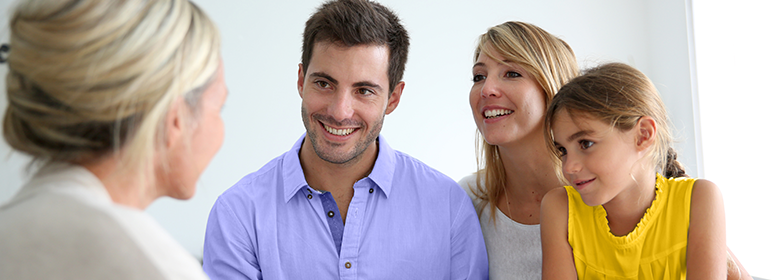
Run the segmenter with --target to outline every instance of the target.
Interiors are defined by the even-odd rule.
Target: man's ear
[[[183,97],[177,97],[173,102],[173,103],[166,115],[164,124],[165,128],[165,148],[169,150],[181,144],[185,133],[185,128],[186,124],[185,115],[187,109],[184,103],[185,102]]]
[[[644,116],[639,119],[637,124],[635,128],[637,132],[636,140],[636,144],[637,148],[641,151],[646,149],[655,143],[655,141],[657,130],[657,125],[654,119],[648,116]]]
[[[385,114],[389,114],[393,112],[399,104],[402,93],[405,86],[405,82],[401,81],[395,87],[389,96],[389,98],[386,110],[385,109]]]
[[[298,66],[298,73],[297,88],[300,96],[302,99],[303,94],[304,76],[305,74],[303,69],[303,65],[301,62]]]

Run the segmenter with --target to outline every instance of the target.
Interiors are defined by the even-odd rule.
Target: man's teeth
[[[511,114],[512,112],[511,110],[499,109],[494,109],[492,110],[488,110],[484,112],[485,119],[486,118],[494,118],[499,116]]]
[[[337,129],[327,126],[328,125],[323,125],[326,130],[331,134],[340,136],[344,136],[349,134],[356,130],[355,128],[349,129]]]

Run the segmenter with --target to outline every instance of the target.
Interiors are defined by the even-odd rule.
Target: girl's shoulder
[[[692,211],[704,209],[704,206],[709,208],[704,210],[716,209],[715,207],[707,207],[718,203],[722,203],[721,192],[717,185],[709,180],[685,177],[669,178],[659,177],[657,184],[664,184],[665,200],[671,201],[667,204],[675,203],[679,205],[683,205],[688,211],[690,207]]]
[[[707,189],[713,191],[719,191],[718,186],[714,183],[713,182],[706,179],[694,179],[694,189],[698,188]]]
[[[717,205],[723,205],[723,200],[721,192],[718,186],[714,183],[705,179],[696,179],[693,184],[691,198],[691,207],[693,217],[696,211],[714,211],[711,209],[716,209]]]
[[[561,217],[565,217],[568,212],[568,202],[569,196],[566,187],[560,187],[551,190],[545,194],[546,195],[542,198],[541,207],[542,212],[552,213],[556,216]]]

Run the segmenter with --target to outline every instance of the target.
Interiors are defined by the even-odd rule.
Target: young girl
[[[666,110],[651,81],[639,71],[625,64],[611,63],[590,70],[566,84],[555,96],[545,115],[545,135],[561,178],[568,186],[550,191],[542,201],[541,231],[543,254],[543,279],[687,279],[727,279],[727,255],[724,211],[721,193],[716,185],[707,180],[687,178],[672,148],[672,137],[669,131]]]

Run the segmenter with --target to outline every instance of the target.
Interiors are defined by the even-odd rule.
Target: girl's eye
[[[324,81],[315,81],[316,85],[320,88],[327,88],[329,87],[329,83],[328,83]]]
[[[595,144],[593,141],[585,140],[581,140],[580,142],[579,140],[580,148],[584,150],[589,148]]]
[[[563,147],[558,147],[555,149],[557,149],[559,157],[564,158],[562,157],[566,156],[567,152],[565,148]]]
[[[513,78],[522,77],[522,75],[516,72],[510,71],[505,74],[505,76],[509,78]]]
[[[476,83],[486,79],[486,77],[482,75],[476,74],[478,75],[474,75],[472,79],[473,82]]]

